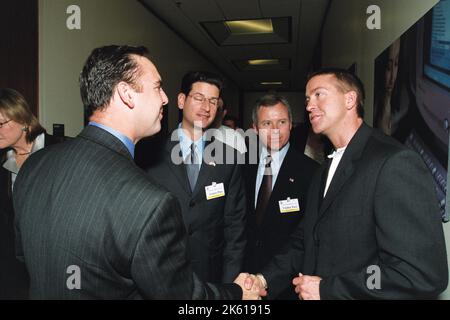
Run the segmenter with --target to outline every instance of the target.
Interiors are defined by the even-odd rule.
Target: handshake
[[[255,275],[247,273],[242,273],[233,281],[242,288],[243,294],[242,300],[261,300],[262,297],[267,295],[267,283],[263,276],[260,274]],[[320,300],[320,282],[322,278],[315,276],[304,275],[300,272],[299,275],[292,280],[292,285],[296,288],[294,289],[300,300]]]
[[[242,300],[261,300],[262,297],[267,295],[266,286],[265,281],[261,275],[255,275],[247,273],[240,273],[234,281],[234,283],[238,284],[241,288],[243,292]]]

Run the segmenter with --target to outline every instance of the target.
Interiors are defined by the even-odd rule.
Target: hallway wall
[[[332,2],[324,28],[322,47],[322,63],[324,67],[330,66],[347,68],[356,62],[357,74],[365,85],[366,91],[365,120],[372,125],[374,66],[374,61],[377,56],[396,39],[413,25],[440,0],[341,0]],[[381,12],[381,29],[369,30],[366,25],[366,21],[369,16],[366,12],[369,5],[379,5]]]
[[[168,128],[174,128],[178,121],[178,111],[176,100],[182,76],[186,71],[198,69],[219,72],[214,66],[171,30],[136,0],[39,0],[39,94],[40,108],[39,117],[42,124],[52,133],[52,123],[65,123],[66,135],[74,136],[83,128],[83,110],[78,85],[78,77],[84,63],[89,54],[95,47],[111,44],[146,45],[163,79],[163,87],[169,97]],[[66,20],[72,15],[65,12],[70,5],[77,5],[81,10],[81,30],[69,30],[66,25]],[[233,82],[227,81],[227,99],[230,103],[233,113],[238,114],[238,89]]]

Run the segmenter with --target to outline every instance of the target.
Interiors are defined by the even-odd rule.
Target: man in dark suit
[[[431,176],[419,155],[401,145],[391,138],[367,126],[363,121],[364,88],[360,80],[346,70],[336,69],[325,69],[312,74],[309,78],[306,89],[307,109],[314,133],[326,134],[336,150],[316,174],[310,187],[305,218],[294,233],[286,251],[276,256],[257,278],[261,285],[265,284],[271,295],[283,290],[289,282],[293,283],[300,299],[401,299],[434,298],[447,287],[448,271],[445,245],[436,196]],[[291,272],[299,272],[299,276],[291,280]]]
[[[289,144],[290,132],[292,125],[292,115],[289,103],[284,97],[273,94],[267,94],[257,101],[253,110],[253,126],[258,135],[262,146],[258,164],[248,164],[244,172],[247,195],[247,200],[248,223],[247,227],[248,241],[245,257],[244,270],[253,273],[260,271],[289,240],[289,236],[296,228],[305,213],[307,191],[314,173],[318,166],[316,162],[296,150]],[[279,297],[283,299],[296,298],[295,292],[291,289]],[[266,165],[266,159],[270,156],[271,161]],[[265,189],[267,184],[267,194]]]
[[[152,135],[160,130],[163,106],[169,101],[161,86],[161,78],[155,66],[146,56],[148,51],[143,47],[108,46],[95,49],[88,58],[80,76],[81,96],[91,122],[74,140],[50,147],[31,156],[22,168],[17,178],[13,197],[17,218],[17,251],[23,255],[31,279],[30,297],[37,299],[170,299],[241,298],[243,293],[239,286],[232,284],[218,286],[202,283],[195,275],[186,254],[187,238],[177,201],[171,194],[157,185],[133,163],[134,144],[144,137]],[[250,292],[244,291],[244,298],[256,298],[257,289]]]
[[[181,91],[178,96],[178,105],[184,114],[181,123],[168,140],[164,150],[159,153],[160,160],[146,170],[150,176],[174,194],[181,204],[182,214],[189,236],[189,251],[194,270],[201,280],[213,282],[230,282],[242,271],[242,262],[245,245],[245,197],[241,169],[237,162],[243,163],[240,152],[207,135],[212,131],[204,132],[212,123],[216,115],[222,82],[218,75],[208,72],[199,72],[195,71],[186,73],[182,80]]]

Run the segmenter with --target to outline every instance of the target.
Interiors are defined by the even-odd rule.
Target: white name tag
[[[299,202],[298,204],[298,199],[296,198],[293,199],[287,198],[287,200],[280,200],[279,203],[280,213],[286,213],[291,212],[300,211]]]
[[[217,184],[214,182],[209,186],[205,186],[206,199],[209,200],[225,196],[224,184],[222,183]]]

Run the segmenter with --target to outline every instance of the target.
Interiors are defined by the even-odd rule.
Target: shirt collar
[[[16,162],[14,150],[12,150],[12,149],[7,152],[6,156],[7,160],[4,162],[3,167],[7,170],[18,175],[19,169]],[[45,145],[45,133],[42,133],[36,137],[33,143],[30,155],[41,149],[43,149]]]
[[[178,126],[177,130],[181,148],[183,156],[183,158],[188,154],[190,154],[190,148],[192,143],[193,143],[192,139],[188,136],[186,134],[182,128],[181,127],[181,122]],[[202,138],[194,142],[197,151],[199,155],[203,154],[204,143],[204,139],[202,135]]]
[[[95,126],[100,128],[110,133],[120,140],[126,147],[130,153],[133,158],[134,158],[135,145],[131,139],[120,132],[112,128],[96,122],[92,121],[91,121],[87,124],[90,125]]]
[[[272,162],[276,165],[278,165],[282,163],[285,157],[290,146],[289,142],[279,150],[273,151],[271,151]],[[263,145],[261,154],[260,159],[260,163],[261,165],[265,165],[265,159],[269,153],[265,145]]]
[[[340,156],[342,156],[342,155],[346,149],[347,147],[346,145],[345,147],[339,148],[335,150],[330,154],[327,157],[331,159],[332,158]]]

